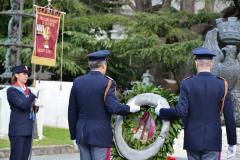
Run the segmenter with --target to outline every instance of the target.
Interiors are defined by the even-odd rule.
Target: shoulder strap
[[[225,100],[228,90],[228,85],[227,81],[223,78],[221,77],[217,77],[223,80],[224,82],[224,95],[221,100],[221,113],[223,113],[224,106]]]
[[[189,76],[185,78],[182,80],[186,80],[192,78],[194,76]]]
[[[25,95],[25,91],[24,93],[23,89],[19,88],[21,87],[16,86],[12,86],[8,88],[13,88],[17,89],[17,90]]]
[[[109,79],[107,86],[104,93],[104,102],[108,93],[112,83],[112,79]]]

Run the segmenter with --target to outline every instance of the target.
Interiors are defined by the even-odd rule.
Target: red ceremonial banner
[[[34,48],[31,61],[34,65],[35,64],[51,66],[55,66],[56,60],[56,54],[57,44],[59,29],[60,19],[61,13],[59,12],[55,12],[51,10],[48,14],[48,9],[36,8],[36,12],[35,33]]]

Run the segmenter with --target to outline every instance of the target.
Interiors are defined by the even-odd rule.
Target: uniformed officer
[[[126,115],[130,112],[134,113],[140,110],[140,106],[135,105],[134,102],[130,105],[120,104],[115,95],[115,91],[116,85],[115,81],[105,75],[107,67],[107,56],[111,53],[107,50],[101,50],[96,52],[88,54],[88,63],[91,70],[88,74],[78,77],[74,80],[70,95],[68,113],[68,118],[70,134],[72,140],[76,139],[76,143],[78,144],[80,152],[80,160],[110,160],[110,148],[112,144],[112,140],[111,115],[114,114],[122,115]]]
[[[225,94],[225,84],[224,79],[212,75],[210,71],[213,65],[212,59],[215,55],[207,49],[201,47],[193,50],[193,54],[195,55],[195,63],[197,70],[197,75],[187,78],[181,82],[180,95],[179,100],[177,106],[169,109],[165,108],[162,108],[161,103],[155,110],[156,114],[159,115],[160,119],[167,120],[171,120],[177,118],[185,118],[184,139],[184,147],[187,151],[188,160],[219,160],[221,151],[222,144],[222,140],[221,121],[220,117],[221,115],[221,103],[222,98],[226,95],[225,100],[223,111],[226,127],[228,143],[228,157],[234,156],[236,152],[236,127],[234,118],[233,113],[233,108],[230,91]]]
[[[29,155],[31,147],[31,143],[34,117],[35,116],[36,106],[32,104],[34,103],[37,97],[38,91],[39,93],[39,88],[35,88],[35,90],[31,91],[30,91],[26,85],[28,78],[29,71],[27,66],[23,65],[19,66],[17,66],[12,69],[12,82],[11,86],[7,89],[7,98],[10,106],[11,112],[10,116],[9,129],[8,136],[9,134],[10,143],[11,147],[10,160],[28,160]]]

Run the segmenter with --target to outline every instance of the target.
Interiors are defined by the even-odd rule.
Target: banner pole
[[[32,73],[33,78],[33,81],[32,86],[35,87],[36,87],[36,64],[32,64],[32,69],[33,75]],[[35,37],[35,24],[36,18],[34,18],[33,23],[33,37]],[[36,9],[34,6],[32,11],[34,15],[35,13],[36,15]],[[33,0],[33,6],[36,4],[35,0]]]
[[[63,67],[63,53],[64,47],[63,49],[64,45],[64,15],[63,13],[62,26],[62,39],[61,54],[61,61],[60,76],[60,82],[61,80],[60,87],[60,92],[62,89],[62,81]]]
[[[32,149],[33,145],[34,133],[34,126],[35,122],[34,120],[32,126],[33,124],[33,126],[31,138],[31,144],[30,151],[29,155],[28,160],[31,160],[32,158]],[[32,75],[33,77],[33,82],[32,86],[35,87],[36,87],[36,64],[34,64],[32,65],[32,69],[33,75]],[[36,19],[34,17],[33,24],[33,37],[35,37],[35,23]],[[34,15],[35,13],[35,9],[33,6],[33,10],[32,11]],[[36,2],[36,1],[34,0],[32,2],[34,6]]]
[[[47,7],[44,7],[36,5],[32,5],[37,8],[42,8],[43,9]],[[65,15],[67,13],[65,12],[59,11],[61,14]],[[51,9],[49,10],[53,10],[55,9]],[[59,10],[55,10],[57,11]]]

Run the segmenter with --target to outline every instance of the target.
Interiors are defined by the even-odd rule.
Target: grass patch
[[[59,145],[72,144],[72,140],[71,142],[70,137],[68,129],[58,128],[51,127],[45,126],[43,128],[43,132],[44,138],[42,140],[38,141],[39,140],[34,140],[34,146],[49,145]],[[9,141],[8,139],[0,139],[0,149],[2,148],[6,148],[10,146]]]
[[[9,141],[8,139],[0,139],[0,149],[4,148],[8,148],[10,146]]]

